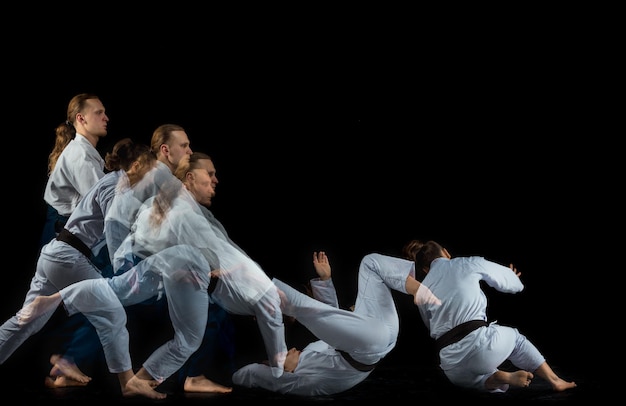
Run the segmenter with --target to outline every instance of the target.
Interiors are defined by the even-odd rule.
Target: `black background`
[[[161,33],[162,38],[128,40],[119,48],[101,38],[85,38],[85,57],[77,44],[43,37],[29,49],[34,60],[12,59],[11,73],[5,78],[4,143],[7,172],[4,185],[5,221],[13,221],[5,246],[5,273],[0,308],[5,320],[20,307],[34,271],[45,208],[42,198],[46,180],[47,156],[54,142],[54,128],[65,120],[67,102],[78,92],[98,93],[110,118],[108,135],[97,147],[104,155],[116,141],[127,136],[148,144],[153,130],[162,123],[178,123],[187,129],[192,149],[212,155],[220,182],[212,209],[237,243],[271,275],[298,285],[314,275],[310,254],[324,249],[329,255],[343,306],[350,306],[356,292],[356,274],[361,257],[372,251],[399,256],[402,245],[412,238],[436,239],[455,256],[479,255],[503,264],[514,263],[522,273],[525,290],[517,295],[505,295],[489,290],[491,319],[517,327],[533,341],[550,362],[577,376],[590,376],[602,360],[593,318],[602,300],[588,277],[596,274],[594,257],[601,255],[596,243],[604,230],[597,207],[605,201],[599,193],[611,162],[604,160],[609,134],[600,128],[595,88],[598,78],[587,70],[595,51],[577,37],[566,39],[558,36],[531,42],[522,35],[502,40],[459,36],[437,46],[427,40],[397,43],[390,38],[348,36],[335,42],[319,42],[314,35],[301,41],[272,42],[270,38],[249,36],[226,47],[217,41],[191,46]],[[403,359],[402,348],[418,352],[432,343],[409,297],[398,296],[402,328],[397,350],[389,357]]]

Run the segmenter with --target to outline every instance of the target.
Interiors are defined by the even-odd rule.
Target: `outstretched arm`
[[[480,272],[482,275],[482,279],[491,287],[503,293],[515,293],[520,292],[525,288],[520,278],[521,274],[512,263],[507,267],[485,259],[483,258],[481,263]]]
[[[313,264],[317,274],[318,274],[318,278],[310,280],[309,284],[310,290],[309,295],[317,300],[335,307],[339,307],[337,295],[331,276],[331,268],[329,260],[324,251],[313,252]]]

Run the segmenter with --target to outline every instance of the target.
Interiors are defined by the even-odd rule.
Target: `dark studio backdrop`
[[[46,211],[42,197],[46,179],[47,157],[54,142],[54,128],[64,120],[69,99],[79,91],[99,94],[110,118],[108,136],[97,146],[103,155],[123,136],[148,144],[153,130],[162,123],[177,123],[186,128],[193,149],[213,156],[219,182],[212,209],[234,240],[270,274],[298,286],[314,276],[311,252],[324,249],[329,254],[343,307],[353,303],[359,260],[370,251],[399,256],[402,246],[412,238],[439,240],[454,256],[479,255],[503,264],[515,263],[527,288],[518,295],[504,295],[488,289],[491,319],[520,328],[561,372],[586,376],[598,362],[598,342],[584,321],[591,287],[582,278],[589,270],[580,261],[577,246],[591,235],[582,197],[595,191],[586,160],[581,158],[590,146],[571,142],[571,135],[590,125],[581,117],[585,102],[569,84],[572,73],[565,73],[558,57],[538,68],[533,61],[521,62],[511,53],[504,62],[479,64],[480,56],[467,54],[456,60],[424,67],[391,58],[383,69],[374,69],[365,58],[349,63],[337,59],[309,64],[306,58],[279,64],[250,60],[205,71],[187,60],[170,61],[171,67],[145,71],[122,60],[104,76],[86,71],[84,77],[67,79],[41,68],[12,92],[2,120],[13,127],[3,140],[17,162],[9,166],[15,172],[5,178],[6,217],[18,222],[5,245],[4,295],[0,297],[1,316],[5,319],[19,309],[36,266],[37,246]],[[406,351],[432,350],[432,344],[410,298],[398,294],[402,334],[389,362],[406,362]]]

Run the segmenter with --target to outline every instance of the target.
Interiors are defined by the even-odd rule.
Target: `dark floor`
[[[486,403],[500,402],[507,403],[571,402],[599,400],[601,392],[589,382],[574,377],[579,386],[573,390],[555,394],[544,381],[536,380],[526,389],[512,389],[503,394],[477,394],[454,388],[449,385],[436,369],[401,366],[380,366],[365,382],[344,393],[328,397],[302,398],[236,387],[232,393],[223,395],[203,394],[186,394],[174,389],[166,382],[160,390],[169,394],[165,400],[152,400],[140,398],[127,399],[119,397],[113,387],[103,387],[95,384],[82,388],[49,389],[33,382],[25,382],[13,375],[12,379],[2,378],[3,386],[6,386],[5,394],[10,392],[12,399],[20,399],[16,404],[40,405],[63,404],[82,404],[86,405],[119,403],[126,404],[199,404],[209,402],[213,404],[238,403],[253,400],[260,400],[281,403],[317,404],[326,403],[340,404],[355,401],[400,401],[407,400],[426,405],[449,403],[458,400]]]
[[[119,394],[116,378],[106,372],[93,375],[94,379],[88,386],[79,388],[49,389],[43,385],[45,375],[44,358],[41,343],[34,339],[23,346],[5,364],[0,366],[0,380],[4,394],[13,399],[10,404],[47,405],[61,404],[65,405],[134,404],[228,404],[259,400],[277,403],[322,404],[342,404],[351,402],[410,401],[421,405],[448,404],[455,401],[512,404],[572,402],[601,400],[608,393],[603,393],[592,368],[581,366],[580,370],[572,370],[571,366],[552,365],[553,369],[565,379],[575,381],[579,386],[570,391],[555,394],[546,382],[536,378],[528,389],[514,388],[503,394],[479,394],[452,387],[437,368],[433,358],[421,355],[419,362],[408,361],[406,348],[398,347],[377,367],[366,381],[344,393],[325,397],[304,398],[277,394],[261,390],[252,390],[235,386],[231,394],[187,394],[181,391],[174,379],[168,379],[158,390],[169,394],[165,400],[152,400],[141,398],[122,398]],[[226,374],[210,377],[221,383],[229,384]]]
[[[578,387],[570,391],[554,393],[547,383],[536,377],[529,388],[514,388],[503,394],[479,394],[453,387],[438,368],[435,349],[422,324],[415,322],[415,306],[411,303],[398,301],[402,329],[396,347],[378,366],[366,381],[344,393],[325,397],[305,398],[282,395],[260,390],[252,390],[235,386],[232,393],[221,395],[184,393],[176,375],[166,381],[157,389],[169,395],[165,400],[153,400],[142,398],[121,398],[116,377],[108,372],[104,363],[94,366],[92,371],[85,370],[93,379],[86,387],[58,389],[49,389],[44,386],[44,380],[50,368],[48,360],[54,345],[52,335],[41,332],[27,340],[0,368],[0,387],[13,404],[35,405],[76,404],[91,406],[102,404],[222,404],[258,400],[279,403],[317,404],[379,401],[409,401],[419,405],[448,404],[453,401],[512,404],[597,401],[614,394],[615,385],[605,383],[605,371],[615,369],[597,355],[603,353],[598,337],[565,317],[549,319],[550,325],[536,322],[543,319],[541,314],[531,322],[520,320],[523,330],[545,355],[555,372],[564,379],[577,382]],[[262,360],[264,350],[256,322],[252,318],[233,316],[233,330],[234,354],[229,363],[217,360],[206,375],[218,383],[230,385],[230,372],[234,366]],[[166,336],[157,339],[153,328],[143,329],[141,325],[129,324],[131,333],[131,354],[134,361],[143,360]],[[308,330],[296,323],[286,328],[286,339],[290,346],[303,347],[313,339]],[[49,324],[54,325],[59,317],[66,317],[60,309]],[[513,368],[504,364],[505,369]]]

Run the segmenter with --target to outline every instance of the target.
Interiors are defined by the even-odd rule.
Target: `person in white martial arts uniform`
[[[183,367],[178,372],[176,378],[176,384],[182,387],[185,392],[212,392],[223,393],[231,389],[220,385],[207,378],[206,374],[215,372],[203,367],[205,355],[216,351],[212,341],[215,334],[220,334],[220,344],[233,340],[225,335],[232,334],[232,321],[228,313],[217,305],[213,304],[200,348],[191,356]],[[172,327],[167,304],[167,299],[161,291],[159,296],[125,308],[129,321],[132,325],[131,334],[136,333],[154,338],[153,343],[157,343],[166,338],[163,332],[169,331]],[[154,131],[150,143],[152,150],[156,155],[159,162],[167,165],[173,173],[181,162],[185,162],[192,153],[191,142],[185,129],[181,125],[167,123],[158,126]],[[142,358],[147,358],[156,347],[150,342],[142,341],[141,348],[133,347]],[[213,170],[212,181],[212,187],[216,187],[218,180]]]
[[[230,239],[216,220],[209,221],[213,216],[199,200],[212,197],[211,177],[205,167],[195,167],[180,170],[187,186],[179,181],[161,184],[162,189],[153,202],[153,206],[148,210],[141,210],[129,237],[132,241],[132,256],[148,258],[168,247],[182,246],[195,248],[201,251],[208,263],[205,272],[213,278],[211,299],[227,311],[234,314],[254,316],[261,332],[274,375],[279,376],[283,373],[283,365],[287,350],[284,337],[284,327],[280,304],[280,299],[274,285],[261,267]],[[160,382],[168,376],[164,363],[145,362],[143,368],[149,372],[149,376]],[[128,256],[128,252],[124,251],[116,258]],[[191,265],[205,266],[198,261]],[[138,375],[148,379],[140,370]],[[161,227],[154,227],[160,221]],[[204,192],[198,192],[202,188]]]
[[[220,278],[214,289],[215,298],[220,298],[224,308],[239,314],[252,315],[271,324],[271,329],[259,323],[260,330],[271,336],[273,340],[267,347],[275,351],[267,351],[276,359],[286,354],[280,298],[275,287],[261,268],[235,246],[216,228],[210,224],[202,213],[195,197],[180,180],[172,176],[160,182],[160,189],[148,209],[141,209],[128,239],[132,240],[132,255],[143,259],[130,270],[106,280],[85,280],[64,288],[57,294],[39,297],[29,310],[29,317],[36,318],[49,306],[41,303],[56,303],[62,299],[69,313],[82,312],[94,325],[100,337],[110,371],[118,374],[123,396],[139,395],[155,399],[165,398],[166,394],[152,390],[180,368],[187,359],[199,346],[205,329],[209,306],[208,289],[211,276]],[[126,317],[123,307],[143,301],[157,290],[159,278],[162,282],[175,332],[174,337],[151,354],[137,373],[132,376],[132,364],[128,346],[129,338],[126,328]],[[201,182],[208,196],[212,196],[211,178],[206,169],[202,168],[188,173],[189,180]],[[128,252],[117,252],[114,259],[114,269],[121,257],[128,258]],[[120,247],[129,246],[125,242]]]
[[[576,383],[566,381],[557,376],[536,347],[515,328],[487,321],[487,298],[480,285],[482,281],[499,292],[510,293],[520,293],[524,287],[520,279],[520,274],[512,264],[507,267],[478,256],[452,258],[446,249],[436,242],[427,240],[419,249],[414,251],[415,269],[426,274],[422,282],[442,301],[441,305],[425,304],[418,309],[431,337],[435,339],[439,351],[440,367],[451,383],[460,387],[490,392],[505,392],[511,387],[528,387],[535,374],[549,382],[555,391],[562,391],[575,387]],[[520,370],[509,372],[498,369],[507,359]]]
[[[202,308],[203,298],[193,301],[191,294],[185,294],[186,301],[167,298],[167,292],[175,296],[177,292],[170,279],[163,283],[163,275],[168,276],[175,268],[191,270],[183,264],[185,249],[174,249],[163,252],[139,265],[149,254],[145,252],[135,255],[132,246],[134,238],[127,238],[140,210],[150,206],[162,186],[172,182],[180,187],[182,183],[173,177],[172,171],[192,153],[188,136],[183,127],[175,124],[163,124],[156,128],[151,138],[151,148],[157,159],[157,166],[132,187],[119,188],[105,219],[106,244],[111,256],[110,261],[116,275],[109,282],[113,290],[108,295],[115,294],[125,308],[128,320],[147,319],[152,328],[167,330],[173,327],[176,333],[174,341],[168,341],[165,347],[161,346],[155,351],[150,347],[146,352],[148,359],[145,364],[161,382],[175,370],[179,369],[179,361],[189,356],[185,350],[181,356],[177,348],[186,346],[178,340],[193,341],[198,336],[197,323],[202,317],[193,317],[191,321],[185,319],[181,322],[180,315],[191,316],[194,310]],[[178,378],[186,392],[201,392],[228,393],[232,389],[211,381],[191,366]],[[128,371],[130,358],[125,358],[124,362],[111,360],[104,350],[110,372],[117,373]],[[168,346],[175,348],[176,359],[171,364],[159,358],[171,355],[167,350]],[[86,314],[94,309],[79,302],[80,298],[74,300],[73,309],[83,309]],[[117,351],[108,349],[109,353],[126,353],[128,349]],[[194,302],[194,307],[187,309],[181,307]],[[131,268],[135,268],[127,275],[121,275]],[[170,316],[173,312],[177,315],[174,321]],[[115,259],[115,252],[122,252],[119,257]],[[150,366],[162,364],[164,368]],[[122,373],[119,378],[126,381]],[[72,289],[78,291],[80,285]],[[162,263],[156,265],[158,258]],[[72,295],[68,289],[67,297]],[[218,306],[213,306],[215,313]],[[98,316],[91,315],[92,320]],[[205,272],[208,282],[208,271]],[[156,393],[150,392],[147,397]],[[132,286],[132,290],[125,289]]]
[[[217,304],[212,303],[202,343],[198,349],[179,370],[176,377],[176,384],[182,387],[185,392],[226,393],[232,390],[209,379],[205,375],[215,372],[213,368],[207,368],[209,358],[219,350],[226,350],[230,357],[234,356],[232,346],[232,321],[229,314]],[[163,340],[167,340],[166,333],[172,329],[172,323],[164,290],[161,288],[158,295],[142,302],[126,306],[126,311],[131,329],[130,334],[154,338],[147,343],[144,339],[140,348],[134,347],[135,354],[139,354],[139,358],[148,358],[157,347]],[[136,218],[134,214],[138,212],[137,206],[144,204],[146,192],[141,192],[137,184],[129,194],[117,194],[105,220],[105,229],[108,234],[107,243],[112,254],[118,249],[123,253],[120,257],[122,262],[115,265],[118,273],[131,268],[142,258],[133,254],[132,239],[125,240],[128,246],[119,248],[122,241],[128,234]],[[187,162],[192,153],[189,138],[184,128],[176,124],[162,124],[154,130],[151,140],[151,147],[161,165],[167,166],[173,173],[182,162]],[[219,181],[215,174],[215,167],[210,167],[211,185],[214,189]],[[159,180],[150,185],[147,181],[144,189],[153,189],[152,196],[156,195],[155,190],[163,181]],[[215,335],[219,335],[219,345],[214,345]],[[110,230],[110,225],[115,225],[116,231]],[[121,234],[118,238],[115,234]],[[142,195],[137,199],[138,194]]]
[[[313,264],[319,277],[311,280],[310,285],[312,297],[295,289],[274,277],[273,281],[281,293],[283,314],[294,318],[319,339],[309,344],[300,351],[295,348],[290,349],[285,362],[285,373],[278,378],[273,376],[265,363],[251,363],[237,370],[232,377],[234,384],[250,388],[261,388],[271,391],[302,396],[332,395],[349,390],[366,379],[382,359],[395,347],[399,331],[399,320],[392,290],[411,295],[418,306],[425,302],[439,303],[425,285],[420,284],[414,277],[413,261],[374,253],[366,255],[361,261],[358,276],[358,292],[353,311],[339,308],[328,259],[323,251],[313,254]]]
[[[97,95],[89,93],[80,93],[71,98],[67,107],[66,120],[55,128],[55,140],[53,148],[48,157],[48,176],[43,196],[47,211],[40,239],[39,250],[58,235],[80,200],[101,177],[105,176],[105,162],[97,148],[100,139],[106,137],[109,118],[106,113],[104,105]],[[54,387],[73,385],[73,381],[65,379],[61,371],[74,363],[93,363],[95,359],[83,359],[83,354],[94,354],[93,345],[100,346],[93,328],[81,314],[48,328],[44,332],[47,341],[55,343],[60,336],[59,348],[52,349],[53,354],[50,358],[51,370],[56,375],[46,376],[45,385]]]
[[[284,372],[284,362],[287,351],[284,332],[284,324],[280,306],[280,299],[272,282],[262,268],[245,253],[228,235],[225,229],[208,208],[213,196],[208,188],[211,182],[212,161],[208,155],[201,153],[193,153],[187,162],[180,165],[176,172],[177,177],[182,180],[186,187],[194,197],[201,214],[206,221],[202,223],[197,219],[196,224],[204,224],[209,229],[197,228],[195,236],[185,236],[185,240],[192,244],[203,248],[207,247],[217,262],[212,267],[214,279],[210,296],[211,300],[229,313],[237,315],[254,316],[265,346],[271,371],[274,376],[279,377]],[[201,241],[191,241],[200,237]]]
[[[181,376],[202,376],[209,372],[214,373],[219,368],[224,372],[224,376],[230,376],[236,368],[235,359],[235,332],[233,315],[227,311],[213,300],[210,300],[209,315],[207,327],[202,345],[190,358],[177,374]],[[216,175],[217,171],[211,156],[201,152],[193,152],[189,157],[188,162],[181,163],[174,174],[182,181],[185,186],[194,196],[202,213],[212,226],[216,227],[221,233],[232,245],[237,247],[236,243],[230,239],[226,230],[222,224],[213,214],[210,209],[216,192],[216,188],[219,181]],[[185,383],[185,390],[192,389],[202,383],[196,380]],[[213,194],[208,187],[208,178],[213,189]]]
[[[168,177],[172,177],[169,165],[157,160],[150,147],[136,144],[129,138],[125,138],[114,145],[114,154],[107,154],[107,170],[114,170],[106,175],[106,183],[102,183],[97,194],[93,195],[94,207],[97,211],[89,213],[90,207],[84,206],[87,212],[73,219],[73,230],[88,226],[77,224],[86,220],[94,227],[93,235],[100,233],[100,239],[89,248],[94,254],[89,259],[91,266],[85,269],[97,268],[101,276],[108,278],[122,270],[113,268],[112,263],[113,252],[130,231],[130,225],[144,201],[156,194],[158,190],[159,177],[166,173]],[[85,386],[92,378],[81,371],[82,368],[92,369],[104,355],[99,337],[92,324],[82,314],[74,312],[67,320],[83,317],[89,328],[75,328],[70,333],[65,352],[51,356],[53,365],[50,375],[44,383],[49,387]],[[127,170],[115,170],[120,165],[113,161],[123,159],[122,165]],[[180,156],[186,154],[183,147]],[[82,240],[80,233],[76,233],[78,238]],[[115,221],[109,221],[112,217]]]
[[[111,255],[111,264],[115,272],[110,281],[82,284],[89,287],[81,288],[80,284],[66,290],[66,306],[73,309],[72,313],[84,313],[98,329],[99,320],[106,317],[98,314],[98,310],[108,312],[106,303],[116,296],[109,317],[115,320],[121,320],[119,304],[125,307],[127,318],[148,317],[155,328],[174,329],[174,339],[147,351],[146,360],[138,375],[146,380],[156,379],[160,384],[181,367],[181,363],[190,357],[195,361],[194,348],[201,350],[212,343],[204,338],[198,347],[197,339],[205,335],[200,334],[198,321],[206,320],[204,328],[207,333],[213,332],[208,323],[215,319],[207,319],[207,292],[198,291],[184,292],[177,296],[184,288],[177,285],[170,277],[178,271],[196,272],[200,267],[204,270],[191,278],[201,284],[209,281],[209,268],[207,262],[199,266],[188,246],[179,246],[166,225],[156,233],[161,235],[141,246],[135,244],[135,240],[142,240],[129,233],[141,210],[152,207],[155,197],[169,185],[173,185],[174,195],[183,190],[181,182],[170,172],[182,162],[186,162],[191,152],[187,135],[183,127],[173,124],[160,125],[152,134],[151,148],[157,157],[157,164],[141,181],[130,188],[119,188],[105,219],[106,244]],[[113,346],[107,337],[111,335],[104,326],[98,333],[103,344],[112,347],[104,349],[109,371],[118,374],[124,395],[134,395],[133,391],[126,391],[125,385],[132,367],[127,345]],[[204,368],[196,363],[180,374],[179,379],[185,392],[201,392],[224,393],[231,392],[231,388],[213,382],[204,375]],[[104,309],[99,309],[82,296],[75,292],[94,290],[102,283],[111,284],[101,288],[104,292],[100,298],[91,298],[92,303],[99,303]],[[151,220],[156,216],[146,215],[138,222],[147,221],[143,226],[149,229],[155,227]],[[162,395],[154,391],[140,394],[149,397],[158,397]],[[192,196],[185,193],[188,201],[196,209]],[[169,216],[175,214],[165,211],[157,215]],[[192,299],[194,293],[199,293],[198,299]],[[213,305],[214,312],[222,310]],[[199,315],[195,315],[194,311],[200,311]]]
[[[208,304],[209,266],[204,257],[192,247],[176,245],[166,246],[155,254],[143,259],[131,269],[108,278],[96,277],[75,282],[52,294],[35,296],[19,313],[18,321],[22,325],[42,326],[49,319],[49,315],[62,300],[68,315],[83,313],[94,326],[100,339],[109,370],[117,374],[123,396],[143,396],[155,399],[164,399],[165,395],[152,389],[179,368],[200,341],[205,328]],[[126,328],[126,313],[123,306],[139,303],[158,294],[160,290],[165,290],[176,333],[174,339],[160,347],[144,365],[159,378],[158,382],[152,379],[139,379],[134,374],[130,357],[128,332]],[[157,180],[155,184],[167,185],[178,184],[177,190],[184,190],[180,181],[174,176],[166,165],[157,163],[153,154],[149,152],[155,164],[144,177]],[[193,206],[183,204],[182,211]],[[165,225],[162,231],[168,236]]]
[[[282,362],[287,351],[284,341],[284,330],[279,296],[272,282],[254,261],[228,240],[217,227],[211,225],[203,213],[195,196],[163,164],[154,169],[170,174],[159,182],[159,191],[149,203],[149,208],[141,209],[128,237],[132,244],[122,243],[113,258],[113,269],[119,268],[118,264],[127,262],[129,257],[126,247],[132,247],[130,256],[142,259],[133,268],[106,280],[86,280],[64,288],[60,294],[39,298],[55,302],[62,298],[69,313],[82,312],[94,325],[100,337],[109,369],[113,373],[118,373],[123,396],[139,394],[148,398],[161,399],[167,396],[153,389],[178,370],[201,343],[206,324],[209,308],[208,289],[212,271],[218,272],[219,280],[215,285],[214,300],[219,297],[224,308],[238,314],[253,315],[269,324],[271,328],[259,323],[260,330],[273,339],[267,346],[273,358]],[[129,351],[124,307],[144,301],[148,297],[157,293],[159,279],[162,283],[175,333],[173,338],[154,351],[132,378],[132,364]],[[187,180],[200,182],[206,190],[206,196],[213,196],[211,179],[206,168],[188,172]],[[31,317],[37,318],[44,308],[37,302],[30,309]]]
[[[48,158],[48,178],[43,196],[47,207],[47,216],[41,238],[40,248],[54,238],[62,228],[82,197],[86,194],[97,181],[105,175],[105,162],[96,148],[99,140],[107,135],[107,127],[109,120],[103,104],[96,94],[82,93],[74,96],[68,104],[66,120],[56,128],[56,135],[55,144]]]
[[[209,281],[208,266],[202,253],[193,247],[177,245],[165,249],[143,260],[130,270],[110,278],[87,279],[72,284],[51,295],[37,297],[23,310],[22,321],[26,323],[38,322],[41,315],[54,308],[62,301],[69,314],[83,313],[94,326],[99,335],[110,372],[117,374],[123,397],[142,396],[154,399],[164,399],[166,394],[155,391],[155,387],[176,371],[199,345],[206,325]],[[127,320],[124,305],[131,305],[156,295],[161,288],[165,290],[175,332],[174,338],[157,349],[144,364],[138,373],[134,374],[129,348],[129,335],[125,325]],[[146,374],[154,374],[155,379],[142,377]]]
[[[116,192],[117,186],[121,178],[139,179],[156,161],[148,146],[135,144],[129,139],[123,139],[116,143],[111,153],[105,157],[107,168],[111,170],[97,182],[81,200],[70,216],[66,224],[57,237],[43,247],[39,256],[36,269],[21,309],[0,327],[0,364],[4,363],[24,341],[42,329],[57,308],[52,308],[42,317],[27,323],[22,320],[23,313],[30,303],[38,296],[51,294],[77,281],[102,277],[101,272],[91,261],[93,255],[91,247],[98,243],[103,236],[104,219],[109,206]],[[53,367],[52,376],[61,375],[78,383],[85,384],[91,379],[69,362],[59,363]],[[100,345],[96,336],[96,345]]]

